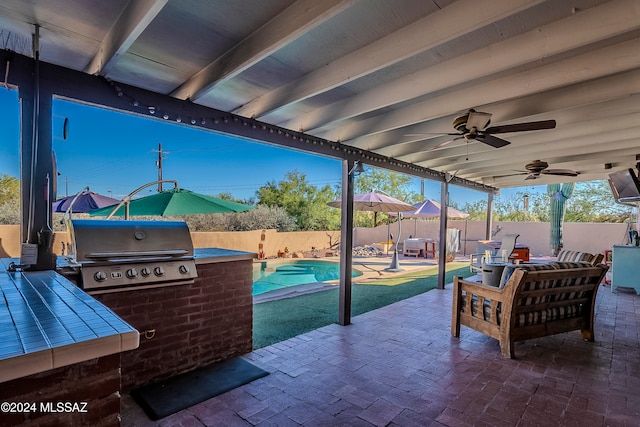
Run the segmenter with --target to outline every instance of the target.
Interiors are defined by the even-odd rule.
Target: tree
[[[366,193],[375,190],[380,191],[390,196],[410,204],[418,202],[421,198],[419,194],[410,189],[412,179],[410,176],[386,170],[368,167],[365,172],[357,176],[354,181],[354,193],[359,194]],[[385,213],[361,212],[354,212],[354,225],[361,227],[371,227],[375,221],[375,225],[386,224],[389,219],[395,222],[395,217],[390,217]]]
[[[20,210],[20,182],[17,178],[4,174],[0,174],[0,224],[19,224],[21,219]]]
[[[254,205],[256,204],[254,198],[244,199],[238,199],[234,197],[231,193],[227,192],[222,192],[224,193],[219,193],[213,196],[220,199],[234,202],[249,205]]]
[[[607,181],[600,180],[598,181],[593,181],[577,183],[573,194],[571,198],[567,200],[567,204],[565,222],[623,222],[631,217],[632,206],[616,204]]]
[[[466,202],[463,207],[459,208],[455,202],[451,202],[449,205],[464,212],[469,214],[468,221],[486,221],[487,215],[487,200],[481,200],[470,203],[471,202]]]
[[[544,194],[540,193],[530,194],[526,192],[519,192],[509,197],[498,197],[495,202],[494,209],[494,220],[501,221],[509,221],[536,222],[548,220],[548,197]]]
[[[299,230],[338,230],[340,225],[340,211],[330,208],[327,203],[337,198],[336,191],[332,190],[329,185],[319,188],[307,182],[305,173],[300,173],[297,169],[285,174],[285,178],[279,182],[273,181],[269,182],[264,186],[259,188],[256,193],[259,204],[270,206],[282,206],[288,214],[296,218]]]
[[[567,200],[565,222],[621,222],[630,221],[633,207],[615,203],[608,182],[601,180],[576,183],[575,189],[571,198]],[[523,191],[507,197],[499,196],[494,199],[493,210],[493,219],[497,221],[519,221],[548,222],[550,218],[549,213],[550,200],[548,195],[543,193],[528,193]],[[470,214],[469,221],[486,220],[486,214],[487,204],[486,199],[472,203],[467,203],[460,209]],[[528,196],[528,210],[524,209],[525,194]]]

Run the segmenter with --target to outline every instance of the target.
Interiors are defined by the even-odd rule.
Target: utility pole
[[[161,142],[158,145],[158,149],[153,151],[158,153],[158,158],[156,162],[156,165],[158,169],[158,192],[162,192],[163,191],[162,186],[162,162],[163,158],[167,157],[163,155],[168,153],[167,151],[163,151]]]

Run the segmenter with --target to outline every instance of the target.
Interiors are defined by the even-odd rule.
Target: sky
[[[247,200],[256,196],[256,191],[268,182],[283,180],[286,173],[295,169],[305,174],[309,183],[319,186],[329,185],[333,187],[341,183],[341,162],[337,159],[320,156],[191,128],[182,124],[132,115],[56,99],[53,104],[53,145],[59,174],[57,191],[58,197],[74,194],[88,186],[91,191],[120,199],[142,185],[158,180],[158,144],[163,145],[162,178],[176,180],[181,188],[209,195],[229,193],[236,199]],[[0,109],[3,113],[3,130],[0,137],[3,154],[0,158],[0,173],[19,177],[19,105],[16,91],[0,88]],[[487,194],[450,185],[450,200],[461,206],[466,202],[486,200]],[[440,200],[440,182],[425,180],[425,199]],[[534,187],[502,190],[501,195],[514,194],[518,191],[544,191]],[[411,189],[419,194],[421,190],[420,179],[414,177]],[[158,191],[156,186],[150,186],[138,194],[145,195]],[[63,139],[63,124],[68,117],[68,138]],[[166,183],[164,189],[171,188],[172,184]]]

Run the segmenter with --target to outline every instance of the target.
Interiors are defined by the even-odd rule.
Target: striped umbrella
[[[565,201],[570,198],[574,190],[575,183],[565,183],[563,184],[551,184],[547,185],[547,194],[551,197],[550,206],[550,243],[554,256],[558,254],[563,245],[562,234],[562,225],[566,208]]]

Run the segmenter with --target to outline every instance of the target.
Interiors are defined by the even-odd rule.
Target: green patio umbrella
[[[254,208],[251,206],[242,204],[192,192],[188,190],[177,188],[164,191],[152,195],[129,201],[128,206],[130,216],[169,216],[195,214],[226,213],[247,211]],[[109,216],[113,211],[116,206],[110,206],[88,212],[92,216]],[[125,216],[126,204],[121,202],[122,206],[121,205],[112,216]]]
[[[550,206],[550,243],[554,256],[558,254],[563,245],[562,234],[562,225],[566,208],[565,201],[571,197],[576,183],[565,183],[563,184],[551,184],[547,185],[547,194],[551,197]]]

